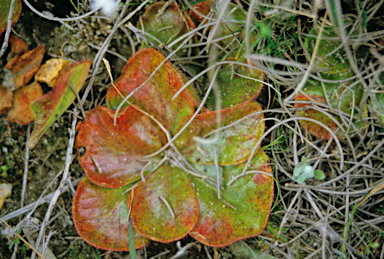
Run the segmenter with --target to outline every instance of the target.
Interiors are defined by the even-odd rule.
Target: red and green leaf
[[[132,220],[133,224],[140,234],[155,241],[162,242],[171,242],[182,238],[187,235],[194,226],[198,219],[199,213],[199,205],[194,192],[189,182],[185,172],[178,168],[167,164],[162,166],[147,178],[145,182],[141,182],[133,191],[128,202],[129,206],[133,197],[132,210]]]
[[[247,12],[239,6],[234,4],[230,3],[224,16],[215,38],[218,38],[227,36],[232,35],[238,39],[238,42],[242,42],[245,38],[246,34],[244,29],[247,18]],[[207,1],[198,3],[193,7],[204,16],[208,15],[211,10],[212,5]],[[222,47],[226,47],[231,45],[229,48],[237,51],[240,46],[233,41],[234,37],[226,37],[218,42]],[[204,19],[204,17],[195,12],[192,8],[189,13],[192,18],[196,21],[197,25],[201,23]],[[250,42],[252,43],[256,41],[257,37],[251,31],[250,36]],[[213,16],[214,19],[217,18],[218,10],[213,9],[215,13]],[[213,27],[212,25],[206,32],[210,33]],[[234,35],[236,33],[239,35]]]
[[[270,161],[262,149],[252,160],[248,171],[253,171],[254,173],[247,174],[236,179],[229,187],[227,184],[232,178],[241,174],[244,168],[245,164],[230,166],[219,167],[219,171],[221,191],[220,192],[221,199],[218,199],[217,188],[198,177],[191,175],[188,176],[195,192],[200,206],[200,214],[199,219],[194,228],[189,234],[198,241],[204,244],[215,247],[220,247],[228,245],[239,240],[259,235],[263,231],[267,224],[273,199],[273,178],[267,174],[271,174],[271,167],[266,164]],[[216,179],[216,170],[214,165],[194,165],[198,172],[211,178]]]
[[[200,25],[204,20],[211,10],[211,6],[210,2],[206,1],[202,1],[193,6],[193,10],[192,8],[189,12],[189,15],[196,25]]]
[[[101,249],[119,251],[129,251],[129,236],[128,232],[129,216],[127,201],[129,193],[125,193],[127,189],[132,186],[128,185],[120,188],[112,189],[100,187],[94,184],[86,177],[80,181],[77,189],[76,194],[73,200],[73,207],[72,207],[75,226],[80,236],[91,245]],[[143,247],[148,243],[147,239],[143,237],[134,229],[134,238],[136,249]]]
[[[10,10],[10,7],[12,0],[2,0],[1,4],[0,5],[0,34],[1,34],[6,30],[7,26],[8,15]],[[22,6],[21,0],[16,0],[15,3],[12,16],[12,24],[16,22],[20,15],[21,14]]]
[[[56,88],[31,104],[31,108],[33,112],[35,120],[33,131],[27,144],[27,147],[32,148],[34,147],[40,138],[50,127],[56,120],[59,117],[63,114],[76,98],[76,96],[70,85],[71,83],[78,93],[83,85],[87,77],[89,69],[91,65],[92,61],[83,61],[69,68],[59,79]]]
[[[151,123],[148,117],[144,114],[131,106],[122,109],[118,114],[116,126],[114,126],[114,121],[115,111],[109,109],[105,107],[98,106],[88,115],[85,122],[78,125],[78,134],[76,142],[76,147],[80,155],[79,162],[90,180],[94,183],[104,187],[115,188],[123,186],[139,179],[141,170],[145,166],[147,162],[142,160],[143,156],[147,155],[156,151],[162,147],[159,139],[153,135]],[[80,147],[85,148],[85,154],[81,155]]]
[[[196,27],[190,17],[181,9],[179,5],[175,4],[169,4],[165,2],[158,2],[151,5],[140,18],[137,24],[137,28],[141,29],[161,42],[165,44],[171,43],[190,31]],[[176,49],[180,45],[182,41],[177,43],[171,48]],[[179,51],[180,55],[184,54],[183,51]],[[187,54],[187,49],[184,49],[185,54]],[[169,6],[165,8],[165,5],[170,5]]]
[[[167,129],[173,133],[181,119],[192,114],[197,103],[191,94],[185,89],[174,101],[172,98],[184,84],[182,78],[172,68],[167,60],[148,82],[131,97],[129,101],[137,105],[156,118]],[[119,92],[113,87],[111,87],[107,93],[106,99],[107,105],[110,109],[116,109],[125,97],[146,81],[153,72],[165,58],[160,52],[154,49],[147,48],[139,51],[134,55],[130,59],[124,68],[121,77],[114,83]],[[119,91],[124,96],[120,96]]]
[[[263,74],[260,70],[252,69],[246,66],[240,66],[236,64],[232,64],[228,65],[222,65],[218,73],[216,80],[218,87],[220,99],[212,92],[207,100],[207,104],[211,109],[215,109],[216,103],[220,100],[221,109],[224,109],[232,107],[244,102],[254,99],[259,96],[263,87]],[[240,61],[237,59],[233,58],[229,58],[228,61]]]
[[[265,129],[265,124],[263,120],[263,114],[251,115],[262,110],[261,106],[255,102],[247,102],[231,108],[219,111],[210,112],[199,114],[175,142],[176,146],[178,147],[189,162],[203,164],[213,164],[215,160],[215,148],[217,157],[218,164],[223,165],[233,165],[242,163],[246,161],[259,138],[261,137]],[[194,137],[213,139],[217,139],[213,142],[208,143],[196,141]],[[179,131],[191,117],[187,117],[182,120],[178,129]],[[217,118],[218,113],[221,117],[220,130],[214,131],[218,129]]]
[[[328,82],[320,82],[319,80],[309,79],[301,92],[295,96],[295,107],[307,107],[306,110],[297,112],[298,115],[304,117],[311,118],[323,123],[331,129],[336,134],[339,139],[343,139],[346,137],[335,121],[333,120],[327,115],[317,110],[311,109],[311,105],[318,105],[321,107],[328,107],[334,111],[327,111],[336,121],[343,125],[342,121],[338,113],[340,106],[340,111],[346,114],[350,114],[354,117],[351,121],[353,125],[343,126],[343,130],[351,137],[355,135],[358,131],[362,131],[366,126],[359,118],[358,112],[353,108],[359,105],[363,94],[363,88],[361,84],[356,84],[353,80],[345,81],[354,75],[349,71],[338,73],[332,69],[327,72],[320,73],[322,78],[328,80]],[[300,120],[300,124],[312,134],[320,138],[327,139],[331,138],[331,133],[317,123],[304,120]],[[367,118],[367,106],[365,105],[362,112],[363,118]],[[343,70],[343,66],[335,66]],[[350,118],[344,120],[350,123]],[[341,79],[345,82],[340,83]],[[354,83],[352,87],[350,85]]]
[[[360,120],[358,112],[355,108],[359,105],[363,95],[363,85],[354,83],[354,80],[347,80],[354,76],[343,48],[340,48],[340,42],[326,39],[320,39],[319,47],[316,56],[315,64],[319,67],[327,70],[319,73],[323,80],[309,79],[301,91],[295,97],[295,107],[306,107],[307,109],[298,111],[297,114],[302,117],[314,119],[328,126],[336,135],[340,140],[346,137],[344,130],[351,138],[366,127],[365,123]],[[331,138],[332,134],[319,124],[306,120],[300,120],[300,124],[312,134],[320,138],[327,139]],[[311,53],[315,45],[317,36],[317,32],[314,27],[310,32],[310,36],[306,37],[305,44],[307,50]],[[331,37],[337,36],[332,27],[326,27],[323,32],[322,36]],[[311,109],[311,105],[317,105],[322,108],[327,107],[324,113],[314,109]],[[368,116],[366,104],[361,114],[364,119]],[[340,112],[354,117],[352,118],[345,117],[344,123],[340,117]]]

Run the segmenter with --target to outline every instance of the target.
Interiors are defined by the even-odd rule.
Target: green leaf
[[[215,160],[215,150],[216,150],[217,160],[220,165],[230,165],[239,164],[245,162],[248,158],[257,141],[264,134],[265,126],[262,114],[249,115],[262,110],[261,106],[254,102],[248,102],[225,110],[210,112],[199,114],[181,135],[176,139],[175,144],[183,154],[189,162],[203,164],[213,164]],[[211,133],[218,128],[216,120],[217,113],[220,113],[221,119],[221,130]],[[206,141],[213,139],[217,133],[217,138],[215,142],[206,142],[197,141],[194,137],[206,138]],[[191,117],[186,117],[180,123],[178,130],[179,131]]]
[[[384,124],[384,94],[382,93],[376,93],[375,96],[376,94],[377,103],[371,96],[371,102],[372,108],[373,108],[376,115],[378,117],[382,124]]]
[[[318,169],[314,171],[314,176],[317,180],[321,180],[325,178],[325,175],[323,171]]]
[[[228,6],[226,13],[221,21],[221,25],[219,27],[215,38],[219,38],[231,35],[234,37],[227,37],[219,41],[220,46],[227,48],[228,45],[231,44],[229,48],[231,50],[238,50],[239,46],[240,45],[233,41],[236,36],[238,42],[242,43],[245,38],[246,34],[245,29],[245,24],[247,20],[247,12],[241,7],[237,5],[230,3]],[[209,14],[211,10],[211,5],[210,1],[204,1],[195,5],[194,9],[205,16]],[[191,9],[189,13],[192,18],[197,22],[197,25],[203,21],[204,17],[196,13]],[[250,42],[252,43],[256,41],[257,37],[254,33],[250,33]],[[218,11],[214,9],[214,14],[213,19],[217,19],[218,15]],[[213,27],[214,26],[208,27],[207,33],[210,33]],[[207,20],[210,21],[210,19]]]
[[[159,139],[152,134],[152,126],[148,117],[131,106],[122,109],[118,114],[116,127],[113,123],[115,112],[105,107],[97,106],[94,110],[90,112],[84,123],[80,122],[78,126],[78,135],[76,141],[76,145],[79,155],[78,159],[80,164],[91,181],[94,183],[104,187],[115,188],[120,187],[132,182],[140,179],[140,173],[142,168],[146,165],[147,161],[142,161],[143,156],[147,155],[156,151],[161,148],[161,143]],[[85,154],[80,153],[80,148],[85,148]]]
[[[310,178],[314,177],[314,168],[308,164],[306,163],[304,163],[294,168],[293,179],[297,181],[298,183],[302,183],[304,181],[308,178]]]
[[[141,29],[150,35],[153,36],[161,42],[167,45],[171,43],[190,31],[196,27],[190,17],[183,11],[179,5],[174,3],[169,5],[167,2],[158,2],[152,4],[144,13],[139,19],[137,23],[136,27]],[[188,55],[188,49],[183,49],[178,52],[179,56]],[[176,49],[183,42],[181,41],[172,46],[172,49]],[[165,5],[168,5],[165,9],[164,10]],[[196,35],[195,37],[196,41],[197,39]]]
[[[34,127],[29,140],[27,143],[27,147],[32,148],[36,145],[41,136],[45,133],[56,120],[59,117],[63,114],[76,98],[76,96],[70,85],[71,83],[78,93],[83,85],[87,77],[89,69],[92,63],[91,61],[84,61],[70,67],[59,79],[56,88],[36,101],[31,103],[31,108],[34,115],[35,121]]]
[[[132,222],[140,234],[155,241],[162,242],[171,242],[182,238],[187,235],[189,231],[193,228],[198,219],[199,213],[199,205],[197,199],[193,190],[184,171],[176,167],[165,164],[148,177],[145,182],[141,182],[133,191],[128,201],[129,205],[133,196],[132,211]]]
[[[336,40],[332,40],[320,39],[320,44],[316,55],[315,66],[323,68],[328,69],[327,73],[338,74],[347,72],[351,70],[349,62],[343,47],[340,48],[341,42]],[[316,41],[318,35],[318,31],[313,27],[310,31],[308,36],[305,40],[305,46],[309,53],[312,54]],[[337,37],[337,35],[334,31],[334,27],[329,26],[324,28],[323,32],[322,37]]]
[[[220,103],[222,109],[230,108],[239,104],[256,98],[260,94],[263,87],[263,74],[261,71],[244,66],[240,66],[235,64],[230,64],[226,65],[222,65],[218,73],[216,80],[218,87],[221,101]],[[212,92],[207,101],[207,105],[212,109],[215,109],[216,103],[218,100],[215,94]],[[228,61],[240,61],[239,59],[233,58],[229,58]]]
[[[128,212],[127,201],[129,193],[125,193],[131,185],[127,185],[121,188],[111,189],[98,186],[92,183],[85,177],[80,181],[74,198],[72,207],[75,226],[80,236],[91,245],[101,249],[117,251],[129,251]],[[138,232],[134,230],[135,244],[137,249],[142,247],[148,243],[147,239],[141,236]]]
[[[193,175],[188,175],[197,197],[200,207],[200,217],[195,227],[190,233],[191,236],[200,242],[210,246],[219,247],[228,245],[236,241],[258,235],[263,231],[267,224],[273,199],[273,191],[274,187],[272,177],[266,174],[271,174],[271,168],[267,164],[269,160],[266,154],[262,150],[252,159],[249,171],[253,170],[255,173],[247,174],[237,179],[229,186],[226,184],[232,179],[242,173],[245,164],[219,167],[220,185],[223,189],[220,191],[221,199],[218,198],[217,187]],[[195,165],[195,167],[200,174],[216,179],[216,170],[214,165]]]

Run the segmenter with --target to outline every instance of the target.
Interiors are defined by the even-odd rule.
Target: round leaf
[[[235,34],[239,34],[237,36],[233,36],[238,38],[238,42],[242,43],[246,36],[245,29],[245,24],[247,20],[247,13],[244,9],[237,5],[229,3],[226,13],[221,21],[221,25],[218,30],[216,34],[215,38],[219,38]],[[199,3],[194,6],[195,10],[202,14],[202,15],[206,16],[210,13],[212,4],[208,1],[204,1]],[[238,51],[239,44],[233,44],[233,37],[227,37],[218,42],[221,46],[227,48],[228,45],[230,45],[230,49]],[[192,8],[189,13],[192,18],[199,24],[204,20],[204,17],[195,12]],[[250,33],[250,42],[252,43],[256,41],[257,37],[252,33]],[[217,19],[217,14],[221,12],[214,9],[214,18]],[[208,28],[207,33],[211,33],[213,26]],[[209,22],[212,18],[207,20]]]
[[[245,165],[241,165],[222,167],[219,172],[221,191],[221,199],[218,198],[216,186],[214,186],[193,175],[188,176],[195,191],[200,207],[200,214],[199,219],[190,235],[198,241],[210,246],[219,247],[228,245],[236,241],[258,235],[263,231],[267,224],[273,199],[273,179],[269,175],[259,172],[252,174],[247,174],[237,179],[229,187],[227,184],[232,178],[242,173]],[[265,172],[271,174],[271,170],[270,166],[266,164],[270,161],[262,149],[252,160],[249,170],[256,170]],[[214,165],[195,165],[198,172],[211,178],[216,178],[216,170]]]
[[[189,15],[195,23],[197,25],[198,25],[203,22],[205,18],[209,13],[211,11],[211,7],[210,2],[206,1],[202,1],[193,6],[193,10],[192,8],[189,12]]]
[[[262,110],[261,106],[257,103],[253,102],[247,102],[231,108],[219,111],[210,112],[199,114],[175,142],[176,146],[180,149],[188,161],[194,163],[213,164],[215,160],[215,149],[217,153],[217,160],[220,165],[231,165],[243,163],[247,160],[254,146],[265,130],[265,125],[262,114],[254,115],[249,115]],[[205,143],[194,139],[195,136],[203,138],[207,135],[208,140],[213,138],[217,133],[217,140],[213,143],[209,142]],[[217,113],[221,114],[221,129],[215,133],[211,134],[218,126],[216,121]],[[179,131],[191,117],[187,117],[182,120],[178,129]]]
[[[197,104],[193,97],[189,92],[185,90],[174,100],[172,100],[173,96],[184,84],[182,78],[172,68],[167,60],[154,75],[151,80],[147,83],[128,100],[137,105],[156,118],[167,129],[173,134],[180,120],[185,117],[193,114],[194,108]],[[124,97],[128,95],[148,79],[153,72],[165,58],[158,50],[147,48],[139,51],[131,57],[122,71],[120,78],[115,82],[115,86]],[[106,98],[107,106],[112,109],[116,109],[123,99],[115,88],[111,87],[107,93]]]
[[[332,73],[337,74],[345,72],[350,71],[350,65],[347,57],[343,48],[340,48],[341,42],[336,40],[319,39],[321,40],[319,46],[316,56],[315,64],[319,67],[328,69],[327,73]],[[310,31],[308,36],[305,41],[305,46],[309,53],[312,53],[318,36],[318,29],[312,28]],[[336,37],[337,35],[334,31],[334,29],[331,25],[330,27],[326,27],[323,31],[322,37]]]
[[[221,108],[224,109],[232,107],[239,104],[256,98],[260,94],[263,87],[263,74],[261,71],[254,69],[250,69],[245,66],[241,66],[234,64],[229,65],[223,65],[220,69],[217,76],[216,80],[219,90],[221,102]],[[211,93],[207,101],[207,104],[210,108],[215,109],[216,103],[218,101],[215,94]],[[231,58],[227,60],[239,61],[237,59]]]
[[[161,144],[158,138],[152,134],[152,127],[148,117],[144,114],[131,106],[125,108],[119,112],[116,127],[113,122],[115,113],[116,112],[105,107],[98,106],[88,115],[84,123],[80,122],[78,126],[79,131],[76,142],[76,147],[79,153],[79,161],[85,172],[92,182],[104,187],[115,188],[123,186],[139,179],[141,170],[145,165],[147,161],[141,161],[142,157],[156,151],[161,148]],[[80,151],[80,147],[85,148],[85,155]]]
[[[315,170],[314,172],[314,176],[317,180],[321,180],[325,178],[325,175],[323,171],[318,169],[319,170]]]
[[[295,107],[307,107],[308,109],[296,112],[299,116],[311,118],[321,122],[328,126],[336,135],[340,139],[344,139],[345,137],[344,133],[340,130],[337,124],[328,116],[318,111],[311,109],[309,103],[302,103],[302,101],[311,102],[315,101],[327,107],[328,103],[325,96],[327,96],[332,109],[337,113],[340,102],[340,110],[346,114],[353,114],[352,122],[356,128],[356,130],[353,126],[343,127],[349,136],[354,136],[357,131],[362,131],[366,126],[359,118],[358,111],[356,111],[352,105],[354,101],[355,108],[359,105],[363,95],[363,88],[361,84],[355,84],[351,88],[350,86],[353,82],[352,80],[342,83],[336,81],[345,80],[352,76],[351,72],[338,73],[334,73],[331,71],[328,73],[321,73],[322,78],[336,82],[324,82],[325,92],[321,82],[317,80],[312,79],[308,81],[302,90],[302,93],[295,96]],[[312,134],[320,138],[328,139],[332,136],[327,130],[316,123],[304,120],[300,120],[300,124]],[[337,115],[333,113],[329,113],[341,124],[342,124],[341,118]],[[362,112],[363,119],[367,117],[367,107],[365,106]],[[349,119],[345,119],[349,122]]]
[[[155,241],[162,242],[171,242],[182,238],[187,235],[194,226],[197,221],[199,213],[199,206],[194,192],[185,173],[180,169],[166,164],[162,166],[155,172],[148,177],[145,182],[141,182],[134,190],[131,194],[128,204],[130,204],[133,196],[132,213],[132,220],[133,224],[140,234]]]
[[[75,226],[80,236],[91,245],[101,249],[119,251],[129,251],[129,243],[128,226],[129,222],[127,202],[128,194],[123,193],[131,186],[125,186],[120,188],[112,189],[100,187],[92,183],[85,177],[80,182],[76,191],[72,207]],[[134,237],[136,249],[140,248],[147,244],[148,240],[140,235],[137,231],[134,230]]]
[[[161,42],[165,44],[169,44],[190,31],[196,27],[190,17],[176,4],[169,4],[165,2],[158,2],[151,5],[140,18],[137,24],[137,28],[141,29],[147,33],[153,36]],[[183,49],[178,52],[179,55],[188,54],[187,49]],[[171,48],[176,49],[180,45],[182,41],[178,42]],[[168,6],[164,9],[165,5],[169,5]]]
[[[314,168],[308,164],[306,163],[303,164],[298,166],[297,166],[294,168],[293,179],[297,181],[298,183],[302,183],[304,181],[308,178],[310,178],[314,177]]]
[[[308,106],[306,110],[298,111],[297,115],[301,117],[311,118],[323,123],[329,127],[336,135],[340,139],[344,139],[345,135],[340,129],[336,122],[326,115],[319,111],[310,108],[309,104],[302,104],[298,102],[295,105],[295,107],[303,107]],[[332,135],[329,131],[322,127],[318,124],[307,120],[300,120],[301,126],[306,129],[313,135],[320,138],[325,139],[330,139]],[[367,125],[359,120],[357,111],[353,113],[354,118],[352,122],[357,129],[351,126],[347,128],[345,126],[343,127],[347,134],[352,137],[356,135],[356,131],[362,131]],[[320,103],[326,103],[326,99],[322,96],[306,95],[296,95],[295,100],[298,101],[310,101],[314,100]],[[343,125],[341,119],[336,114],[330,113],[333,118],[341,124]],[[363,113],[363,118],[367,118],[367,108],[365,105]],[[355,102],[355,105],[358,105],[358,102]]]

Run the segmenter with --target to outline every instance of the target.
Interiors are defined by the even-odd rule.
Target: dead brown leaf
[[[0,86],[0,115],[7,111],[8,110],[12,107],[13,97],[13,92],[12,90],[2,86]]]
[[[13,105],[8,114],[7,120],[15,123],[23,125],[27,125],[33,121],[34,117],[32,111],[30,107],[30,103],[42,97],[43,95],[42,89],[39,83],[33,82],[32,84],[25,86],[14,91]]]
[[[3,85],[10,89],[14,90],[27,84],[32,78],[38,70],[44,56],[45,50],[44,46],[39,46],[35,49],[15,57],[9,62],[6,64],[5,68],[9,69],[9,73],[7,73],[4,80]]]
[[[16,56],[20,54],[24,53],[28,51],[28,44],[18,37],[12,34],[11,34],[9,39],[9,43],[11,47],[10,53],[8,54],[7,61],[9,61]]]

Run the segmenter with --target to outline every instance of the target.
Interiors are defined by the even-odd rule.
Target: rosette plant
[[[146,48],[133,55],[124,68],[120,77],[107,93],[106,100],[107,107],[98,106],[88,114],[86,120],[78,125],[78,134],[76,142],[80,163],[87,176],[79,183],[73,203],[73,215],[76,228],[80,236],[93,246],[108,250],[129,251],[128,227],[131,219],[134,229],[134,240],[136,249],[146,245],[149,239],[160,242],[171,242],[189,235],[207,245],[217,247],[226,246],[236,241],[258,235],[263,231],[268,221],[273,197],[273,181],[268,157],[260,147],[259,140],[265,129],[260,105],[255,102],[247,101],[223,110],[199,112],[202,106],[200,102],[188,89],[183,89],[183,78],[157,50]]]
[[[355,80],[351,79],[354,75],[347,57],[344,50],[340,46],[340,42],[334,41],[327,39],[321,39],[316,56],[315,65],[322,70],[317,74],[318,78],[310,78],[302,90],[295,97],[296,102],[295,107],[306,108],[296,113],[300,116],[314,119],[329,127],[339,139],[343,139],[347,136],[352,137],[362,131],[367,126],[360,118],[366,118],[368,114],[367,111],[367,105],[364,105],[359,118],[359,111],[354,107],[358,108],[363,96],[363,86]],[[318,124],[307,120],[300,120],[301,125],[312,134],[320,138],[326,139],[330,139],[332,135],[324,128]],[[305,41],[305,46],[309,53],[312,53],[318,33],[313,27]],[[332,26],[325,28],[322,34],[325,37],[333,37],[337,36]],[[329,107],[331,112],[327,113],[320,110],[325,107]],[[318,109],[313,109],[314,106],[318,106]]]

